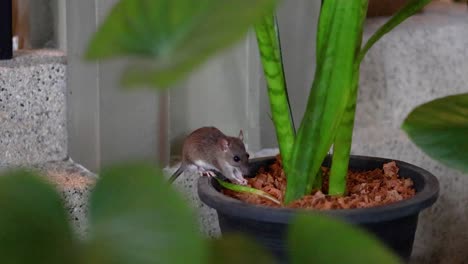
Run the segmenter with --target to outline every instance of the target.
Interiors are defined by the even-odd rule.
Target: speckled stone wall
[[[20,166],[34,172],[42,177],[54,187],[55,187],[62,200],[62,204],[67,213],[68,218],[75,233],[79,238],[83,238],[87,235],[88,229],[88,203],[91,192],[97,180],[97,175],[96,175],[77,163],[70,159],[65,159],[67,160],[44,162],[46,163],[30,164],[26,166]],[[18,166],[0,165],[0,175],[13,167],[18,167]]]
[[[88,229],[88,204],[91,192],[97,180],[97,176],[85,168],[69,159],[62,161],[54,161],[33,165],[30,167],[40,174],[54,186],[63,199],[63,204],[73,228],[78,237],[83,238],[87,235]]]
[[[390,33],[372,49],[365,59],[361,69],[361,87],[357,106],[356,127],[354,134],[353,153],[367,155],[386,157],[406,161],[432,172],[440,181],[440,197],[435,205],[420,215],[412,259],[412,263],[465,263],[468,258],[468,228],[468,176],[444,166],[428,157],[412,143],[400,128],[404,119],[415,106],[439,97],[468,92],[468,11],[466,5],[435,4],[425,9],[424,13],[413,17]],[[382,19],[373,19],[368,21],[367,29],[365,33],[368,37],[382,21]]]
[[[63,53],[58,51],[36,50],[17,52],[13,60],[0,61],[0,165],[23,165],[64,159],[67,155],[66,105],[66,59]]]

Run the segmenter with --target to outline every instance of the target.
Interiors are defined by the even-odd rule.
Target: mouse
[[[169,179],[169,183],[173,182],[179,177],[181,173],[187,170],[198,172],[201,176],[216,177],[216,173],[219,173],[232,182],[241,185],[246,185],[247,181],[243,175],[249,175],[249,155],[246,150],[243,140],[244,138],[242,130],[240,130],[238,137],[234,137],[228,136],[215,127],[202,127],[195,130],[186,137],[183,143],[182,152],[182,159],[180,167],[176,171]]]

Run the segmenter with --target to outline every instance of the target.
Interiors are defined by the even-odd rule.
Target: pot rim
[[[300,213],[311,214],[322,214],[335,217],[343,218],[352,223],[371,223],[387,221],[411,215],[417,214],[422,210],[430,206],[437,200],[439,193],[439,183],[436,177],[428,171],[414,165],[399,160],[375,157],[355,155],[351,155],[350,162],[350,166],[354,162],[367,160],[382,163],[395,161],[400,169],[404,169],[412,171],[414,175],[408,175],[409,178],[414,178],[417,174],[423,181],[423,187],[412,198],[386,205],[372,207],[368,208],[346,209],[322,210],[287,208],[279,208],[250,204],[225,195],[218,191],[214,186],[216,181],[207,177],[201,177],[198,181],[198,194],[203,203],[223,214],[235,217],[243,218],[272,223],[286,224],[290,222],[291,218]],[[270,159],[275,157],[268,157],[252,159],[251,162],[256,162]]]

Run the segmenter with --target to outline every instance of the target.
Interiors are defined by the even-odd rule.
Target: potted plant
[[[367,51],[383,36],[403,21],[423,8],[430,0],[412,0],[378,30],[361,49],[363,23],[367,12],[367,1],[324,0],[322,5],[317,36],[317,66],[306,112],[299,128],[296,133],[289,111],[289,104],[282,62],[280,43],[274,15],[275,1],[262,0],[252,1],[207,1],[201,6],[193,1],[181,0],[175,2],[122,0],[116,5],[92,40],[88,52],[88,58],[99,59],[120,56],[129,56],[136,59],[123,74],[123,83],[129,85],[149,85],[155,87],[166,87],[183,77],[217,51],[240,39],[252,25],[255,29],[268,86],[270,103],[280,151],[283,168],[287,181],[283,204],[287,205],[323,185],[321,167],[324,161],[331,164],[328,178],[326,194],[330,196],[342,196],[346,194],[346,181],[348,168],[372,170],[381,167],[390,160],[372,157],[350,156],[350,150],[358,86],[359,66]],[[416,193],[412,198],[388,205],[371,208],[330,210],[325,213],[367,228],[405,259],[410,255],[419,211],[433,204],[438,196],[438,183],[434,176],[420,168],[397,160],[401,176],[412,179]],[[217,181],[202,178],[199,183],[199,193],[202,200],[217,210],[222,231],[248,231],[280,256],[284,256],[284,232],[293,216],[305,210],[286,208],[275,208],[253,205],[239,201],[222,194]],[[415,122],[410,116],[404,126],[413,139],[421,134],[421,129],[411,130]],[[268,164],[271,160],[254,162],[252,166],[258,168],[260,163]],[[419,145],[429,142],[426,135]],[[333,154],[328,157],[328,152],[333,146]],[[234,190],[239,187],[228,186]],[[425,127],[419,123],[416,127]]]

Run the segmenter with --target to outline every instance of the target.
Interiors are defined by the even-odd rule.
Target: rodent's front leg
[[[226,162],[227,163],[223,164],[223,171],[222,171],[225,177],[226,177],[233,182],[242,185],[247,185],[248,182],[247,181],[243,176],[240,170],[237,168],[230,165]]]
[[[211,170],[206,169],[202,167],[198,167],[198,173],[201,175],[199,176],[215,177],[216,175],[216,173]]]

